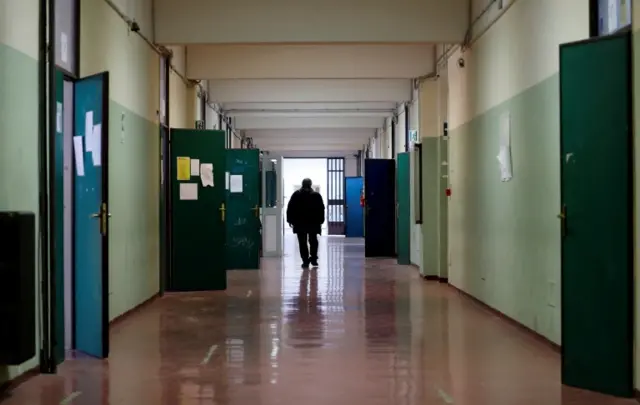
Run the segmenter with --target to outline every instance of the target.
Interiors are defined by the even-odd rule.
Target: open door
[[[410,246],[411,236],[411,212],[410,208],[411,194],[410,185],[411,187],[410,170],[410,152],[405,152],[397,154],[397,178],[396,185],[397,189],[396,222],[397,235],[396,242],[397,260],[398,264],[407,265],[411,265],[411,250]]]
[[[173,291],[200,291],[223,290],[227,287],[225,247],[226,236],[225,227],[227,212],[225,201],[226,132],[214,130],[170,129],[171,149],[171,214],[172,264],[170,268],[169,289]]]
[[[281,174],[283,158],[280,156],[265,155],[262,156],[262,168],[261,172],[262,178],[262,251],[264,257],[281,257],[283,254],[283,238],[284,234],[283,221],[283,205],[282,174]]]
[[[260,269],[260,247],[261,243],[260,228],[260,177],[259,162],[260,158],[258,149],[227,149],[226,154],[226,169],[229,182],[226,193],[227,218],[226,225],[226,246],[227,269]]]
[[[108,207],[108,88],[108,74],[106,72],[75,81],[74,112],[74,204],[75,210],[74,221],[75,241],[74,258],[75,276],[74,289],[75,349],[92,356],[105,359],[109,353],[108,252],[108,219],[110,215]]]
[[[348,237],[359,238],[364,237],[364,219],[363,208],[361,204],[361,197],[364,184],[362,177],[345,177],[346,191],[346,213],[345,236]]]
[[[365,256],[370,257],[395,257],[395,230],[396,222],[395,189],[395,159],[365,159]]]
[[[633,173],[631,53],[631,39],[628,33],[560,46],[561,205],[558,215],[562,236],[561,312],[562,348],[562,382],[568,385],[612,395],[629,397],[633,395],[634,322]]]

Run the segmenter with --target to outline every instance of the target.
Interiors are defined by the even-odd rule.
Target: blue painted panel
[[[94,214],[99,213],[102,200],[102,162],[94,162],[92,152],[86,151],[90,134],[85,133],[85,117],[88,112],[93,112],[93,125],[102,125],[103,131],[100,141],[106,136],[104,131],[108,117],[104,107],[103,99],[106,79],[102,74],[78,81],[75,85],[74,112],[75,136],[83,137],[82,148],[84,175],[78,173],[78,161],[74,161],[74,212],[75,245],[74,254],[75,276],[74,294],[75,298],[75,349],[96,357],[105,357],[105,336],[109,337],[105,328],[106,304],[104,294],[102,238],[99,218],[93,218]],[[74,157],[76,144],[74,138]]]
[[[364,237],[364,212],[360,202],[361,193],[364,185],[362,177],[346,177],[346,203],[347,207],[346,224],[346,228],[345,237]]]

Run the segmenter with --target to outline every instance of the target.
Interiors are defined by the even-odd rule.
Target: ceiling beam
[[[256,142],[255,145],[260,149],[270,151],[276,151],[274,150],[283,151],[301,150],[310,151],[355,151],[362,148],[362,144],[347,143],[339,144],[322,144],[318,143],[305,145],[287,145],[271,143],[260,143]]]
[[[320,2],[312,0],[233,0],[154,0],[154,40],[162,44],[259,43],[360,43],[364,42],[387,43],[415,43],[420,42],[443,43],[461,43],[469,24],[469,0],[324,0]]]
[[[341,151],[319,150],[312,151],[306,150],[289,150],[283,151],[271,150],[269,155],[278,156],[282,156],[286,158],[321,158],[338,157],[353,158],[357,154],[357,150]],[[358,150],[362,149],[361,146]]]
[[[382,127],[384,124],[384,118],[378,117],[285,117],[245,117],[243,116],[234,118],[234,128],[241,130],[278,129],[304,129],[319,128],[330,129],[334,128],[338,129],[343,128],[362,128],[373,129]]]
[[[235,110],[226,112],[226,116],[237,117],[249,117],[272,118],[282,117],[287,118],[322,118],[345,117],[357,118],[360,117],[372,117],[385,118],[393,115],[393,111],[385,110],[354,111],[346,110],[338,111],[334,110],[324,111],[309,111],[261,110]]]
[[[435,46],[427,43],[397,44],[364,44],[275,44],[269,45],[247,44],[221,44],[195,45],[187,47],[187,77],[194,79],[301,79],[325,78],[340,79],[365,78],[390,78],[409,79],[419,77],[433,72],[435,65]]]
[[[208,80],[209,99],[213,103],[241,103],[245,102],[262,103],[333,103],[390,102],[402,102],[411,100],[412,94],[412,84],[409,79],[302,79],[286,80],[267,79],[263,80]]]
[[[325,111],[340,110],[388,110],[393,111],[397,106],[395,102],[337,102],[317,103],[313,102],[297,103],[282,102],[274,103],[264,103],[243,102],[239,103],[229,103],[221,104],[221,108],[227,112],[232,112],[236,110],[273,110],[296,111],[314,111],[321,110]]]

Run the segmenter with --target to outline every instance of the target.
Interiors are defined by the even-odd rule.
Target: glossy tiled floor
[[[20,386],[1,405],[37,405],[64,404],[85,405],[168,405],[215,404],[260,405],[291,404],[322,405],[414,405],[459,404],[478,405],[635,404],[633,400],[619,400],[564,387],[559,384],[559,354],[445,286],[422,281],[413,268],[394,265],[392,260],[364,260],[362,242],[322,238],[320,268],[303,271],[293,247],[293,238],[287,237],[287,256],[282,260],[265,260],[262,271],[230,272],[230,290],[220,293],[167,295],[115,327],[111,334],[112,354],[108,362],[86,359],[67,360],[57,376],[39,376]]]

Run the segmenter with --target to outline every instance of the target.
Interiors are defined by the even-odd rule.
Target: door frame
[[[633,138],[634,132],[633,123],[634,119],[633,98],[634,92],[632,87],[627,97],[628,111],[627,120],[630,126],[629,135],[627,142],[627,151],[630,164],[630,174],[628,180],[629,184],[630,196],[628,217],[632,220],[633,224],[629,227],[628,234],[625,240],[629,244],[628,255],[629,268],[627,272],[627,286],[630,298],[629,309],[629,341],[634,342],[635,335],[634,330],[635,315],[634,266],[635,241],[634,222],[635,175],[634,170],[634,145]],[[620,37],[633,35],[630,27],[626,27],[613,34],[593,37],[582,40],[560,44],[558,54],[560,54],[563,48],[620,38]],[[565,306],[565,295],[569,287],[565,281],[564,262],[565,257],[564,252],[565,238],[561,236],[560,263],[561,267],[560,278],[560,293],[561,319],[563,318]],[[559,205],[561,210],[564,199],[564,167],[560,163],[560,198]],[[631,371],[629,385],[632,391],[634,387],[634,356],[628,356],[628,366]],[[562,159],[562,148],[563,124],[560,119],[559,144],[560,159]],[[563,360],[566,346],[565,334],[561,332],[561,340],[560,347]],[[633,61],[633,38],[629,37],[628,45],[629,58]],[[627,71],[630,83],[633,83],[633,64],[628,64]],[[559,113],[562,118],[562,87],[559,86]],[[560,71],[560,82],[562,81],[562,71]],[[561,330],[563,324],[561,320]]]
[[[110,215],[109,202],[109,100],[110,76],[108,71],[104,71],[96,74],[81,78],[81,80],[102,76],[104,77],[104,90],[102,96],[103,120],[102,125],[103,131],[101,151],[102,203],[105,204],[107,216]],[[110,325],[109,312],[109,237],[110,219],[107,217],[105,234],[101,235],[102,255],[102,290],[103,342],[102,349],[104,358],[108,358],[110,348],[109,339],[109,327]]]
[[[261,169],[261,213],[260,217],[261,221],[261,225],[262,257],[284,257],[284,211],[283,196],[284,196],[282,180],[283,176],[283,164],[284,158],[280,155],[273,155],[266,153],[261,153],[261,161],[260,165]],[[276,160],[275,164],[276,168],[276,207],[267,207],[267,195],[266,191],[267,187],[266,177],[265,162],[269,161],[271,163],[271,159]],[[276,242],[276,252],[267,253],[266,248],[267,229],[266,216],[276,216],[276,228],[278,236]]]
[[[345,169],[346,159],[343,157],[332,157],[326,159],[327,184],[326,201],[326,209],[327,235],[332,235],[336,236],[340,235],[344,236],[346,233],[346,211],[345,207],[346,195]],[[342,207],[343,218],[342,227],[342,232],[332,233],[331,222],[330,220],[331,206],[336,207]],[[337,174],[339,179],[341,173],[342,183],[342,199],[332,198],[339,189],[338,187],[332,187],[332,174]]]
[[[170,180],[171,176],[171,137],[170,114],[170,85],[169,81],[172,57],[172,55],[167,55],[160,58],[161,67],[159,69],[160,98],[159,103],[165,102],[160,108],[164,107],[164,122],[161,114],[160,119],[159,127],[160,147],[161,174],[160,183],[160,192],[164,200],[164,209],[160,213],[161,218],[160,221],[164,223],[164,245],[162,235],[159,235],[159,243],[161,247],[159,254],[159,296],[162,296],[166,290],[171,284],[172,270],[172,254],[173,250],[172,239],[172,192]],[[165,96],[165,100],[161,100],[163,91]],[[166,135],[163,137],[163,129]]]

